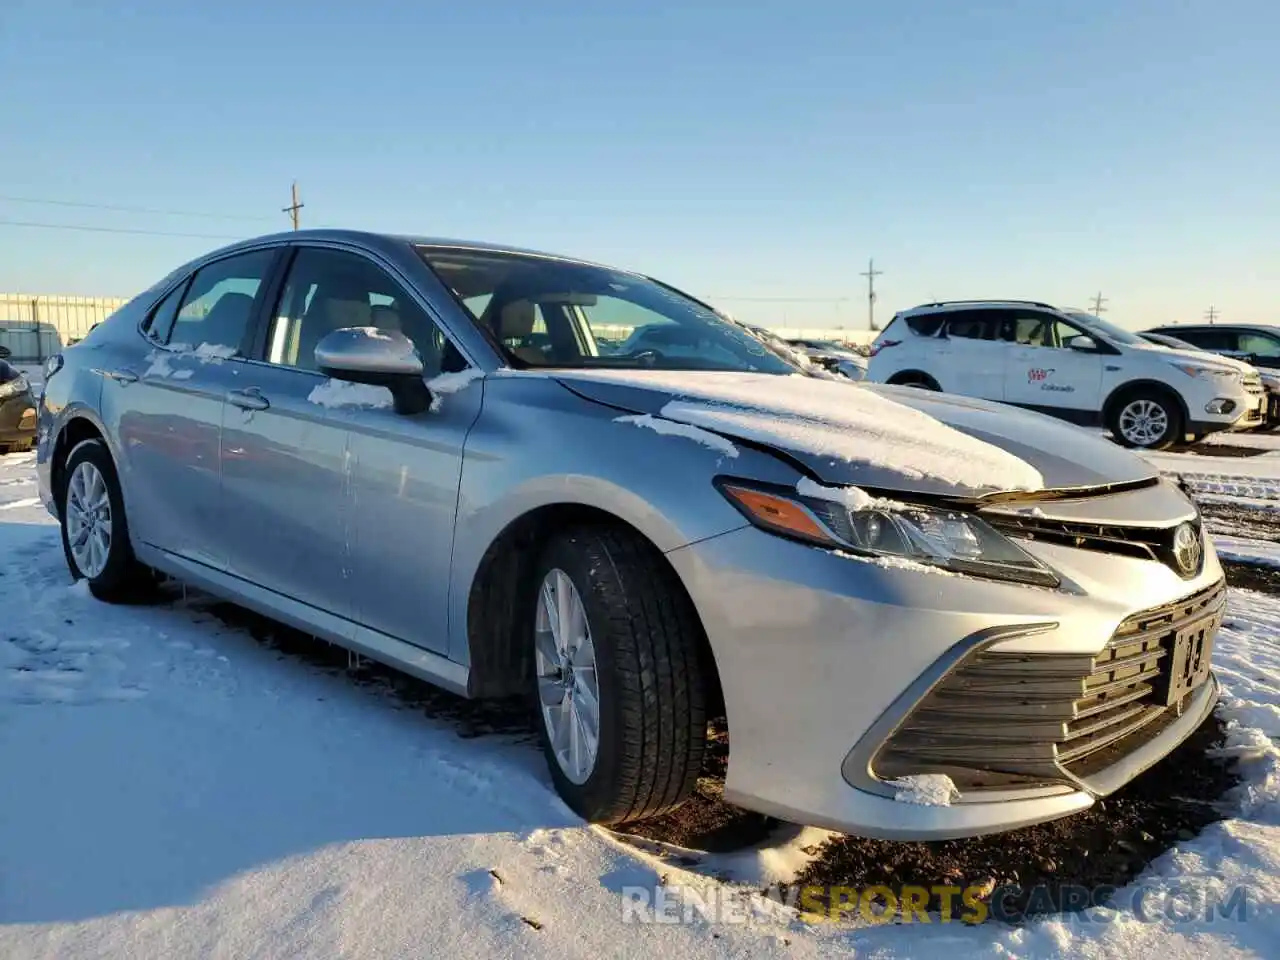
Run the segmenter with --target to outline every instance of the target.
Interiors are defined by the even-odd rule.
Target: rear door
[[[1006,331],[1013,341],[1005,382],[1005,398],[1007,402],[1072,414],[1068,419],[1087,420],[1100,411],[1104,355],[1102,349],[1086,351],[1071,348],[1072,341],[1087,334],[1080,328],[1057,315],[1031,310],[1009,310]]]
[[[1004,377],[1010,344],[1000,339],[1004,311],[987,309],[948,311],[941,339],[912,342],[920,350],[923,342],[934,348],[934,358],[925,357],[922,368],[936,379],[944,391],[979,398],[999,401],[1004,399]]]
[[[138,364],[107,369],[100,407],[108,426],[120,439],[121,470],[129,497],[130,523],[135,536],[153,546],[220,570],[226,567],[226,542],[221,522],[221,426],[224,397],[235,381],[236,361],[251,337],[253,316],[260,307],[280,249],[270,248],[225,257],[206,265],[169,293],[146,319],[144,331],[154,347]]]

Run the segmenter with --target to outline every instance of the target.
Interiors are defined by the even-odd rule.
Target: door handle
[[[109,379],[113,380],[124,385],[135,383],[140,379],[137,373],[128,369],[111,371],[103,371],[104,376]]]
[[[229,391],[226,396],[227,401],[240,408],[247,410],[264,410],[269,408],[269,402],[255,386],[243,390]]]

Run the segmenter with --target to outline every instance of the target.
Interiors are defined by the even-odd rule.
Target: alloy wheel
[[[561,770],[572,783],[581,785],[589,779],[596,763],[600,737],[600,712],[596,657],[585,609],[577,589],[568,575],[558,568],[549,571],[544,578],[538,594],[535,629],[535,666],[541,713],[552,751]]]
[[[65,509],[69,549],[81,575],[91,580],[101,575],[106,567],[110,556],[113,528],[110,498],[106,481],[99,469],[92,462],[84,461],[77,465],[69,481]]]
[[[1169,419],[1167,411],[1157,402],[1146,399],[1139,399],[1130,402],[1122,409],[1119,419],[1120,432],[1125,439],[1138,446],[1149,446],[1160,441],[1168,429]]]

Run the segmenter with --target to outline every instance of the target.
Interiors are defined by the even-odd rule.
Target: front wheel
[[[1183,434],[1182,415],[1177,403],[1167,396],[1153,392],[1144,392],[1129,395],[1114,405],[1109,426],[1115,438],[1126,447],[1156,450],[1168,449]]]
[[[62,480],[58,498],[64,554],[73,578],[87,580],[90,591],[102,601],[119,602],[133,599],[155,584],[151,571],[136,560],[130,542],[123,500],[113,461],[105,444],[100,440],[86,440],[73,449],[62,472]]]
[[[622,528],[592,525],[558,534],[545,549],[536,571],[537,594],[530,610],[533,650],[533,692],[536,697],[540,738],[557,791],[573,810],[590,822],[617,824],[660,815],[679,805],[694,791],[706,744],[706,713],[699,626],[688,597],[660,555],[641,537]]]

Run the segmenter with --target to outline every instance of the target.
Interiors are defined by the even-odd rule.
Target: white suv
[[[913,386],[1010,403],[1085,425],[1104,424],[1123,445],[1159,450],[1181,440],[1195,440],[1211,432],[1257,425],[1263,414],[1263,391],[1255,376],[1242,375],[1238,368],[1196,352],[1166,349],[1088,313],[1061,310],[1048,304],[1028,301],[958,301],[928,304],[898,313],[873,343],[867,380]]]

